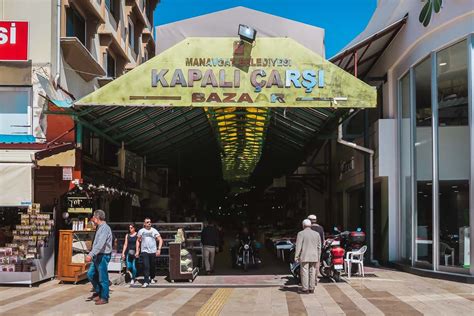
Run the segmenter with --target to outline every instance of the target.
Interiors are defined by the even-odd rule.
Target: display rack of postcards
[[[39,204],[32,204],[25,213],[20,211],[20,221],[12,232],[13,237],[13,241],[0,248],[0,284],[21,284],[30,285],[47,279],[54,278],[54,238],[53,229],[54,221],[51,217],[51,214],[41,213]]]

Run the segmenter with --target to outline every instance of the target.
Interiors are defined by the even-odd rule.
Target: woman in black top
[[[131,278],[130,285],[134,285],[135,280],[137,273],[135,252],[136,254],[136,246],[137,234],[136,229],[134,224],[129,224],[129,233],[125,235],[125,240],[122,253],[122,259],[126,261],[127,269],[131,274]]]

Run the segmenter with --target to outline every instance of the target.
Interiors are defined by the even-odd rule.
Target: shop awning
[[[35,155],[36,165],[46,167],[74,167],[76,158],[75,151],[76,153],[75,145],[71,143],[66,143],[62,144],[53,145],[45,149],[36,152]]]
[[[408,18],[408,14],[402,18],[378,31],[376,33],[368,35],[346,48],[336,55],[329,59],[329,61],[350,73],[354,74],[358,77],[364,79],[369,72],[402,28],[406,23]]]
[[[0,206],[21,206],[30,205],[32,202],[32,186],[33,188],[32,179],[32,168],[35,166],[31,163],[0,163]]]
[[[186,40],[75,103],[75,110],[70,112],[78,122],[117,145],[124,143],[126,149],[145,156],[148,164],[164,164],[184,170],[197,177],[222,176],[230,182],[247,182],[251,176],[268,181],[296,167],[303,157],[319,144],[318,139],[321,135],[327,136],[349,108],[367,108],[376,106],[376,90],[289,38],[261,38],[252,47],[233,38],[195,38]]]

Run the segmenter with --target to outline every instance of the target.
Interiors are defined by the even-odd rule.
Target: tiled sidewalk
[[[97,306],[85,300],[89,293],[90,285],[61,285],[54,281],[43,284],[36,288],[12,287],[0,287],[0,315],[96,315],[266,315],[423,315],[474,315],[474,285],[465,284],[426,278],[392,270],[374,269],[371,277],[350,279],[340,283],[320,283],[314,294],[301,295],[296,292],[297,287],[289,283],[287,276],[249,276],[253,283],[275,281],[274,286],[248,288],[242,286],[226,288],[219,287],[165,288],[131,288],[125,285],[113,286],[110,303],[103,306]],[[225,276],[200,277],[200,282],[205,283],[209,286],[215,281],[227,282]],[[233,284],[241,276],[229,276]],[[286,285],[276,284],[285,281]]]

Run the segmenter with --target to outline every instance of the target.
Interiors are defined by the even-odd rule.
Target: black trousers
[[[154,279],[156,274],[156,262],[155,257],[156,259],[156,254],[154,253],[149,253],[143,252],[141,253],[143,264],[144,282],[149,284],[151,279]]]

